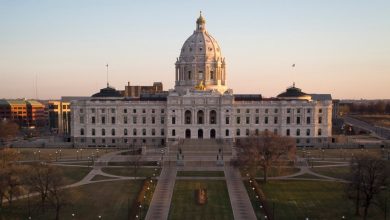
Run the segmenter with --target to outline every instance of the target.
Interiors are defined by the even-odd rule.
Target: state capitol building
[[[138,97],[127,97],[108,85],[99,92],[86,99],[71,101],[71,139],[75,146],[109,146],[126,147],[132,145],[162,145],[184,139],[218,139],[232,143],[240,138],[259,133],[267,130],[282,136],[289,136],[296,139],[297,146],[322,146],[330,140],[332,133],[332,99],[330,94],[309,94],[305,93],[294,85],[274,98],[265,98],[258,94],[235,94],[227,85],[226,63],[218,43],[206,30],[204,17],[200,15],[196,22],[196,29],[193,33],[184,43],[175,64],[175,87],[167,92],[148,94],[142,94]]]

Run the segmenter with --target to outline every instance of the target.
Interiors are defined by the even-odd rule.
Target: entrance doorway
[[[200,129],[198,131],[198,139],[203,139],[203,131],[204,130]]]
[[[188,139],[191,138],[191,130],[190,129],[186,129],[185,133],[185,137]]]
[[[211,129],[210,132],[210,137],[211,139],[215,139],[216,135],[215,129]]]

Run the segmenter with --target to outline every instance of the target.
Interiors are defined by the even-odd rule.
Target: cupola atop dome
[[[175,90],[182,93],[189,89],[195,89],[196,86],[203,85],[205,90],[216,90],[222,93],[227,90],[226,83],[226,79],[225,60],[222,56],[220,48],[217,41],[209,34],[205,28],[206,21],[201,12],[200,15],[196,21],[196,29],[193,33],[184,43],[181,49],[180,55],[175,63],[176,69],[176,75]]]
[[[202,17],[202,13],[200,10],[200,15],[196,22],[197,24],[197,29],[195,30],[200,31],[204,31],[205,29],[205,24],[206,22],[203,16]]]

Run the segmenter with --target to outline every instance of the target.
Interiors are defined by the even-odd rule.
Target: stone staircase
[[[231,143],[218,140],[214,139],[186,139],[180,141],[175,144],[170,145],[167,155],[167,159],[171,161],[176,161],[180,160],[178,155],[180,151],[182,156],[181,160],[182,164],[181,165],[197,167],[198,166],[203,167],[216,166],[218,159],[220,163],[219,165],[223,165],[224,162],[229,161],[232,156],[232,147]]]

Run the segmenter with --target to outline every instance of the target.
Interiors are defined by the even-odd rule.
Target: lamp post
[[[324,160],[324,149],[322,149],[322,160]]]
[[[56,162],[57,160],[58,162],[58,151],[55,151]]]
[[[59,153],[60,161],[62,158],[62,150],[60,148]]]
[[[38,150],[38,159],[40,162],[40,150]]]
[[[76,150],[76,157],[78,161],[79,159],[79,150]]]

